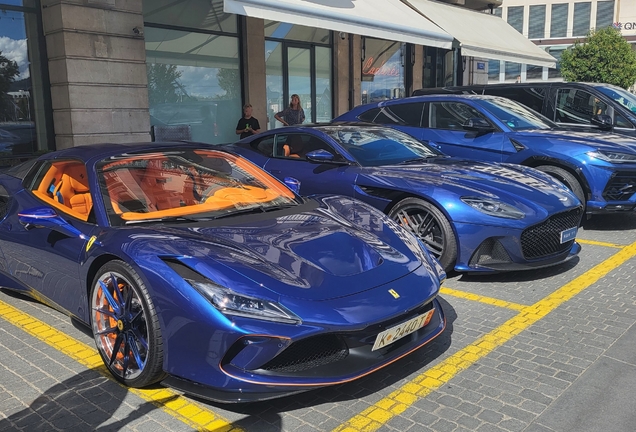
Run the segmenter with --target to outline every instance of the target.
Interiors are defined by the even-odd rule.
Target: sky
[[[24,26],[24,13],[13,11],[6,11],[0,10],[0,52],[9,59],[17,62],[20,72],[20,76],[16,80],[27,78],[29,77],[27,42]]]

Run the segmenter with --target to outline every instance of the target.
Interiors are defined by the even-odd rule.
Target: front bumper
[[[349,332],[323,333],[293,342],[277,356],[283,358],[285,353],[293,352],[300,345],[310,346],[317,338],[337,337],[346,351],[344,355],[332,356],[333,361],[317,362],[303,362],[300,358],[290,362],[288,357],[273,367],[276,357],[266,365],[252,369],[244,369],[245,356],[241,356],[241,348],[230,349],[221,362],[221,369],[227,377],[224,387],[209,386],[179,376],[169,376],[161,384],[212,401],[226,403],[242,403],[259,401],[286,396],[317,388],[344,383],[358,379],[395,362],[430,342],[443,332],[446,325],[446,320],[439,301],[435,299],[423,308],[434,309],[433,316],[428,324],[416,331],[383,348],[373,351],[371,350],[377,334],[400,323],[405,322],[423,312],[422,308],[417,308],[408,313],[388,321],[371,325],[359,330]],[[234,365],[235,358],[241,365]],[[264,338],[256,334],[253,338]],[[250,344],[244,344],[249,350]],[[247,334],[245,338],[253,337]]]
[[[544,221],[525,228],[516,228],[496,227],[456,223],[460,244],[459,258],[454,270],[462,272],[490,272],[513,271],[533,269],[556,265],[571,259],[579,253],[581,248],[575,241],[573,235],[564,239],[561,233],[574,230],[579,226],[583,209],[579,207],[552,215]]]

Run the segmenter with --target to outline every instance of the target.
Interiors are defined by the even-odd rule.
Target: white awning
[[[399,0],[224,0],[224,12],[312,27],[328,29],[339,32],[351,33],[383,39],[450,49],[452,45],[453,37],[403,3]]]
[[[556,60],[508,24],[501,18],[496,16],[430,0],[403,0],[404,4],[409,4],[412,8],[436,24],[450,34],[460,43],[462,55],[495,59],[541,66],[556,67]]]

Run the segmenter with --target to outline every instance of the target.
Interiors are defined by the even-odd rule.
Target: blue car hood
[[[398,279],[418,268],[421,263],[399,237],[396,232],[397,226],[390,227],[384,224],[385,216],[375,209],[345,197],[324,197],[320,206],[311,211],[241,224],[237,223],[227,226],[189,228],[177,225],[149,228],[156,234],[151,245],[137,245],[136,250],[150,251],[153,256],[175,257],[218,284],[244,293],[265,288],[277,296],[313,300],[325,300],[355,294]]]
[[[636,138],[618,134],[603,132],[591,132],[562,129],[556,129],[554,130],[538,130],[514,132],[510,136],[520,140],[522,143],[531,145],[533,139],[541,138],[548,140],[554,140],[565,141],[587,145],[596,149],[602,149],[617,151],[617,150],[632,153],[636,152]]]
[[[539,206],[552,211],[558,211],[576,204],[576,198],[563,187],[555,183],[553,179],[533,169],[509,164],[486,163],[456,158],[437,158],[425,163],[369,168],[357,183],[363,185],[368,182],[377,183],[377,179],[382,178],[383,183],[390,182],[396,186],[401,185],[432,195],[432,188],[440,188],[448,190],[460,196],[476,196],[497,197],[511,204],[520,204],[535,209]]]

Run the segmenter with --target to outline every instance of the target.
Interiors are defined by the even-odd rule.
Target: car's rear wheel
[[[163,378],[163,346],[158,318],[153,303],[143,282],[135,271],[123,261],[110,261],[99,269],[92,285],[90,300],[92,329],[97,348],[107,368],[117,380],[131,387],[142,387],[155,383]]]
[[[559,167],[548,165],[535,167],[539,170],[555,178],[560,181],[573,192],[582,203],[585,208],[586,203],[586,199],[585,194],[583,187],[576,177],[565,169]]]
[[[405,228],[415,234],[424,244],[433,256],[438,259],[445,270],[449,271],[453,269],[457,260],[457,243],[455,234],[448,219],[439,209],[429,202],[416,198],[406,198],[395,205],[387,215]]]

